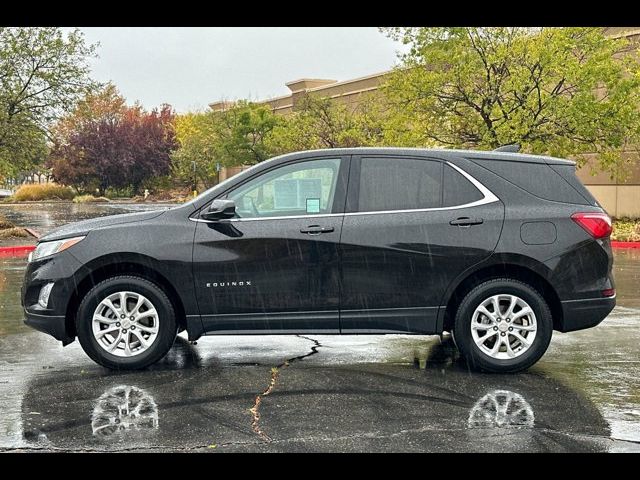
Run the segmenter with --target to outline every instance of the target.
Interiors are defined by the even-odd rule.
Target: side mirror
[[[236,208],[235,202],[233,200],[223,199],[215,199],[210,205],[208,209],[201,214],[201,218],[211,221],[217,221],[231,218],[235,216]]]

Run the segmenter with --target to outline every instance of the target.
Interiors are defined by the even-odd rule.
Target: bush
[[[132,197],[134,192],[132,187],[128,187],[118,188],[108,187],[104,193],[104,196],[110,199],[124,198],[128,198]]]
[[[21,186],[14,194],[12,198],[16,201],[31,201],[54,200],[72,200],[75,195],[71,188],[52,183],[47,183],[43,184],[26,184]]]
[[[616,241],[640,241],[640,220],[634,220],[625,218],[613,220],[613,230],[611,238]]]
[[[110,199],[109,199],[105,197],[96,197],[92,195],[88,194],[90,195],[82,195],[76,196],[73,200],[74,203],[101,203],[110,202]]]

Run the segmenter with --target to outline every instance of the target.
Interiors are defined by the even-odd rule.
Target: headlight
[[[85,238],[85,236],[76,237],[60,240],[39,243],[36,248],[29,257],[30,262],[55,254],[65,250],[76,244]]]

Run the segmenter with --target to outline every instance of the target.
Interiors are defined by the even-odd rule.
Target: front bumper
[[[616,305],[616,296],[608,297],[588,299],[570,300],[561,302],[563,314],[563,317],[556,329],[562,332],[567,332],[584,329],[596,326],[603,321]]]
[[[55,255],[28,264],[21,293],[21,302],[24,310],[25,324],[35,329],[48,334],[59,340],[65,345],[72,342],[75,337],[74,328],[66,323],[65,319],[69,302],[80,280],[85,272],[84,267],[67,250]],[[50,293],[47,306],[44,308],[38,304],[39,294],[43,286],[49,283],[55,283]]]
[[[42,315],[29,312],[25,309],[24,312],[25,317],[24,322],[27,325],[39,331],[50,335],[63,343],[63,345],[67,345],[75,340],[73,337],[68,336],[66,326],[65,316],[53,315]]]

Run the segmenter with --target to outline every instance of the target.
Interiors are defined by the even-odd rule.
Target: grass
[[[76,196],[73,200],[74,203],[101,203],[110,202],[110,199],[105,197],[96,197],[92,195],[88,194],[89,195],[80,195]]]
[[[30,235],[22,228],[16,227],[14,224],[1,215],[0,216],[0,239],[8,238],[23,237],[27,237]]]
[[[613,220],[613,231],[611,237],[612,240],[617,241],[640,241],[640,220],[634,220],[627,218],[622,218]]]
[[[0,230],[0,238],[25,237],[29,237],[30,236],[23,228],[15,227],[11,227],[13,228],[9,228]]]
[[[6,219],[6,218],[1,215],[0,216],[0,230],[1,230],[13,228],[16,226],[11,222]]]
[[[43,184],[27,184],[23,185],[16,191],[12,197],[14,201],[31,201],[54,200],[72,200],[75,195],[71,188],[52,183],[47,183]]]

